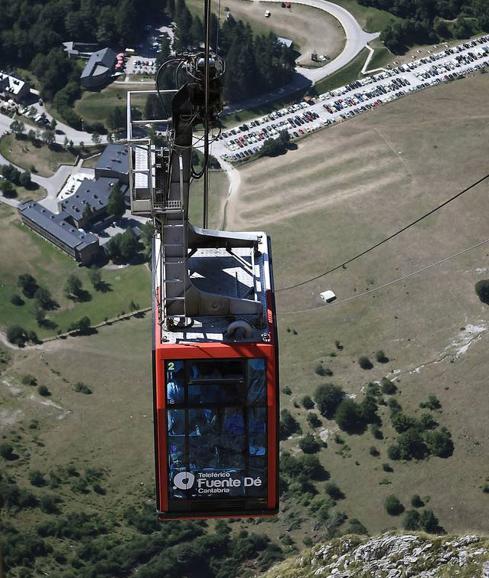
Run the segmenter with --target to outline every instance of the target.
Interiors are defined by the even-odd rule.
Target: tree
[[[125,203],[124,196],[121,190],[120,184],[121,183],[117,182],[112,189],[110,194],[108,203],[107,208],[107,212],[115,218],[117,219],[121,218],[124,214],[126,209]]]
[[[11,182],[4,179],[0,181],[0,189],[2,192],[5,198],[13,198],[17,197],[17,192],[14,186]]]
[[[384,377],[381,381],[382,393],[386,394],[387,395],[393,395],[397,392],[397,388],[395,384],[390,380],[388,378]]]
[[[25,188],[27,189],[32,186],[31,174],[29,171],[25,171],[21,174],[20,179],[20,185]]]
[[[335,419],[340,429],[349,433],[361,433],[366,428],[361,406],[351,399],[347,398],[342,400],[335,413]]]
[[[43,131],[41,137],[44,143],[48,145],[48,146],[52,146],[55,142],[55,132],[52,130],[48,129]]]
[[[430,395],[427,401],[419,404],[419,408],[424,408],[432,410],[436,410],[441,409],[441,403],[438,398],[434,395]]]
[[[416,494],[411,497],[411,505],[416,508],[419,508],[424,506],[424,503],[420,496],[417,494]]]
[[[40,286],[35,292],[34,297],[42,308],[47,310],[52,309],[57,305],[53,299],[49,290]]]
[[[10,301],[13,305],[20,306],[24,305],[24,300],[17,294],[13,294],[10,300]]]
[[[309,395],[305,395],[302,399],[302,404],[305,409],[310,409],[314,408],[314,402]]]
[[[18,139],[23,134],[25,130],[25,126],[23,122],[16,119],[10,124],[10,128],[13,133],[14,133],[16,138]]]
[[[286,408],[281,411],[280,428],[280,439],[283,440],[287,439],[290,436],[295,433],[301,433],[301,428],[299,424],[295,418],[291,414]]]
[[[369,370],[373,368],[373,365],[369,358],[366,356],[361,356],[358,360],[358,362],[361,368],[365,370]]]
[[[322,424],[321,420],[319,418],[316,413],[310,411],[307,415],[306,419],[311,428],[317,428],[321,426]]]
[[[314,399],[321,414],[325,417],[329,419],[333,417],[338,406],[344,398],[345,396],[344,392],[341,387],[328,383],[317,387],[314,395]]]
[[[114,106],[111,110],[107,118],[107,124],[110,129],[115,130],[120,129],[124,127],[126,122],[126,118],[124,110],[121,106]]]
[[[83,291],[83,285],[81,280],[77,276],[72,274],[68,278],[65,284],[64,290],[65,294],[68,298],[75,299],[79,299],[80,295],[82,295]]]
[[[302,451],[307,454],[311,454],[316,453],[320,450],[321,446],[312,434],[308,433],[299,441],[299,446]]]
[[[420,525],[423,530],[427,532],[436,534],[445,532],[441,526],[440,526],[438,518],[434,514],[432,510],[426,510],[420,513]]]
[[[91,282],[95,290],[99,290],[102,287],[103,283],[101,274],[99,270],[94,268],[93,268],[89,271],[88,275]]]
[[[482,303],[489,305],[489,280],[482,280],[478,282],[477,282],[475,286],[475,291],[479,298]]]
[[[92,141],[95,145],[99,145],[101,142],[101,136],[99,133],[95,132],[93,132],[91,137]]]
[[[449,458],[453,453],[454,449],[454,445],[449,432],[445,427],[438,431],[427,432],[425,436],[426,443],[429,451],[432,455],[443,458]]]
[[[404,512],[404,507],[397,497],[393,495],[389,495],[384,502],[385,508],[388,514],[393,516],[397,516]]]
[[[9,342],[14,344],[19,347],[23,347],[28,340],[28,335],[24,328],[18,325],[14,325],[7,328],[7,338]]]
[[[42,473],[38,470],[34,470],[30,472],[29,477],[30,483],[35,486],[40,487],[46,485],[46,481]]]
[[[116,235],[110,239],[106,246],[107,255],[115,262],[128,262],[136,256],[140,248],[139,241],[131,229],[128,229],[123,233]]]
[[[420,515],[418,511],[414,510],[408,510],[405,514],[403,520],[402,525],[405,530],[411,531],[420,530]]]
[[[39,385],[37,389],[38,392],[41,396],[46,397],[50,396],[51,394],[47,386],[43,385]]]
[[[388,363],[389,361],[389,359],[385,354],[383,350],[380,350],[376,352],[375,356],[376,360],[380,363]]]
[[[85,316],[78,320],[79,321],[74,322],[69,326],[68,330],[71,331],[77,332],[82,335],[90,333],[91,327],[91,319],[87,316]]]
[[[399,449],[399,458],[404,460],[417,459],[423,459],[427,454],[427,447],[418,431],[414,427],[398,435],[397,445]],[[391,459],[395,459],[390,456]]]

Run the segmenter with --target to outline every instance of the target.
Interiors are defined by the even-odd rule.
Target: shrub
[[[380,350],[375,353],[375,357],[378,362],[384,364],[389,362],[389,358],[385,355],[384,351]]]
[[[37,390],[40,395],[46,397],[51,395],[51,394],[47,386],[43,385],[39,385],[41,386],[38,386]]]
[[[412,531],[419,530],[420,526],[420,519],[421,517],[418,511],[414,510],[407,510],[403,518],[402,526],[406,530]]]
[[[13,446],[11,444],[7,443],[4,443],[0,444],[0,456],[9,461],[16,459],[16,455],[14,452]]]
[[[319,452],[321,446],[312,434],[308,433],[299,441],[299,446],[302,451],[307,454],[311,454]]]
[[[292,434],[301,432],[301,428],[299,424],[295,418],[291,414],[286,408],[281,411],[280,430],[280,439],[283,440],[288,438]]]
[[[38,470],[34,470],[30,472],[29,477],[30,483],[35,486],[40,487],[46,485],[46,481],[43,474]]]
[[[320,412],[325,418],[331,419],[334,415],[339,405],[345,397],[345,394],[341,387],[331,384],[324,384],[317,387],[314,396],[315,401]]]
[[[29,338],[27,333],[25,329],[18,325],[14,325],[7,328],[7,338],[9,342],[14,344],[19,347],[23,347]]]
[[[411,497],[411,505],[416,508],[419,508],[424,506],[424,503],[420,496],[417,494],[416,494]]]
[[[382,393],[386,394],[387,395],[393,395],[397,392],[397,388],[395,384],[390,380],[388,378],[384,377],[381,382],[382,389]]]
[[[386,499],[384,503],[386,511],[390,515],[395,516],[399,515],[404,512],[404,507],[397,497],[393,495],[389,495]]]
[[[13,294],[10,300],[10,301],[13,305],[17,306],[21,306],[24,305],[24,300],[17,294]]]
[[[303,543],[306,547],[310,547],[313,545],[313,541],[311,537],[309,536],[305,536],[303,539]]]
[[[283,393],[287,395],[291,395],[292,394],[292,390],[291,389],[288,385],[283,388]]]
[[[369,450],[370,455],[375,456],[373,457],[378,457],[380,454],[379,450],[374,446],[371,446]]]
[[[453,454],[454,449],[454,445],[451,439],[451,435],[447,429],[443,428],[438,431],[428,432],[425,436],[426,443],[431,454],[438,457],[447,458]]]
[[[308,395],[304,395],[301,401],[304,408],[306,409],[310,409],[314,408],[314,403],[310,396]]]
[[[33,298],[35,293],[39,287],[37,281],[32,275],[28,274],[20,274],[17,280],[17,284],[22,290],[24,295],[29,298]]]
[[[401,459],[401,453],[398,445],[392,445],[388,448],[387,452],[389,459],[393,460],[397,460]]]
[[[429,533],[439,534],[444,532],[443,528],[439,525],[439,521],[438,519],[431,510],[426,510],[421,512],[420,519],[420,527],[425,531]]]
[[[349,534],[367,535],[368,533],[367,529],[358,519],[354,518],[350,520],[346,529],[346,533]]]
[[[373,368],[373,364],[367,356],[362,356],[358,358],[358,363],[362,369],[367,370],[369,370]]]
[[[401,433],[406,431],[416,426],[417,424],[416,420],[413,418],[404,414],[400,411],[391,415],[391,421],[394,428],[396,432]]]
[[[331,369],[320,364],[318,364],[315,369],[315,373],[320,376],[331,376],[333,375],[333,371]]]
[[[24,385],[36,386],[37,385],[37,381],[36,377],[30,374],[24,374],[21,380]]]
[[[325,490],[328,495],[333,499],[337,501],[345,498],[345,495],[341,490],[338,485],[333,482],[328,482],[325,487]]]
[[[306,419],[311,428],[317,428],[321,426],[322,424],[321,420],[319,418],[316,413],[312,412],[311,412],[307,414],[307,418]]]
[[[370,431],[375,439],[382,440],[384,437],[382,430],[379,428],[378,424],[375,423],[370,425]]]
[[[482,488],[483,493],[489,494],[489,484],[485,484]]]
[[[391,465],[387,463],[385,463],[382,465],[383,471],[390,473],[392,473],[394,471]]]
[[[365,428],[365,422],[361,406],[351,399],[347,398],[340,403],[335,413],[335,419],[340,429],[349,433],[361,433]]]
[[[441,409],[441,403],[438,398],[434,395],[430,395],[427,401],[419,404],[419,407],[425,409],[436,410]]]
[[[475,291],[479,298],[481,302],[485,304],[489,304],[489,280],[481,280],[475,284]]]
[[[402,411],[402,407],[401,406],[397,400],[393,398],[390,398],[387,404],[391,412],[391,414]]]
[[[74,390],[77,392],[83,393],[88,395],[92,393],[92,391],[88,385],[82,382],[77,382],[74,386]]]
[[[91,328],[91,319],[87,316],[85,316],[78,320],[79,321],[74,322],[69,326],[68,330],[73,332],[77,332],[82,335],[90,334]]]

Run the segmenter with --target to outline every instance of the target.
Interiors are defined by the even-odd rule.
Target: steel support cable
[[[398,283],[442,264],[448,261],[482,246],[489,243],[489,239],[486,239],[474,245],[426,266],[393,280],[373,288],[346,298],[332,302],[332,303],[300,310],[281,312],[278,317],[295,314],[310,313],[311,311],[328,310],[332,307],[340,305],[371,294],[382,289]]]
[[[363,256],[396,237],[449,204],[464,194],[477,186],[489,178],[489,173],[479,179],[429,211],[382,240],[340,264],[319,274],[297,283],[291,285],[276,289],[276,293],[284,292],[290,290],[300,287],[321,278],[342,268]]]
[[[209,67],[210,45],[211,4],[211,0],[205,0],[204,28],[205,34],[204,59],[205,57],[204,68],[204,155],[203,168],[204,174],[203,193],[203,229],[207,228],[208,222],[208,167],[209,145]]]

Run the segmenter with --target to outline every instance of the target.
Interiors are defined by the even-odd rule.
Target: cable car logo
[[[195,480],[194,474],[187,472],[181,472],[174,476],[173,481],[175,488],[182,490],[188,490],[192,488],[194,484]]]

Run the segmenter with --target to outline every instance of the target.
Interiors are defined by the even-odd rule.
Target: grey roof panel
[[[57,238],[64,244],[69,247],[74,249],[76,248],[80,249],[93,243],[98,242],[98,237],[90,233],[83,232],[74,227],[65,220],[68,215],[64,213],[55,214],[35,202],[29,201],[19,207],[19,211],[24,217],[37,225],[43,230]]]
[[[128,148],[126,145],[114,144],[109,144],[105,149],[97,163],[96,170],[110,170],[122,174],[128,174],[129,169]]]
[[[81,75],[81,78],[86,78],[95,75],[99,75],[114,67],[117,59],[116,54],[111,48],[106,48],[93,53],[90,57]]]

